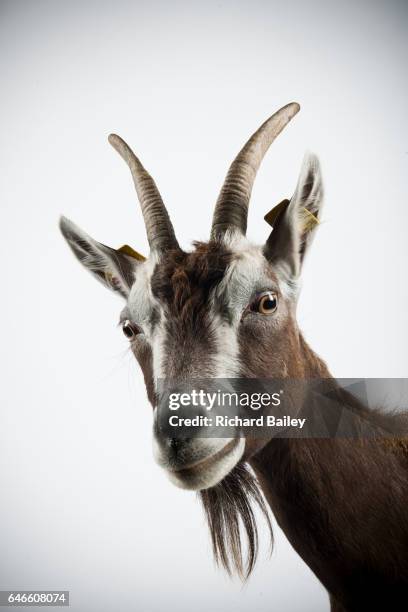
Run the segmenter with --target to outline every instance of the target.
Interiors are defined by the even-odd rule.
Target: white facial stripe
[[[236,232],[226,234],[224,241],[229,249],[233,251],[235,256],[213,296],[211,305],[213,326],[213,333],[217,347],[217,353],[215,357],[215,377],[223,378],[238,377],[241,370],[238,335],[242,314],[247,307],[254,293],[271,287],[271,279],[267,272],[267,264],[261,247],[252,245],[244,236]],[[279,290],[283,296],[293,298],[296,292],[296,285],[288,282],[286,275],[277,267],[274,271],[278,278]],[[216,302],[220,300],[225,301],[233,318],[231,322],[225,322],[217,313]]]
[[[152,343],[153,365],[153,374],[155,390],[157,391],[158,381],[159,379],[163,379],[165,376],[165,368],[164,366],[166,357],[165,354],[165,349],[166,331],[164,327],[163,317],[160,323],[156,327]]]
[[[146,337],[152,346],[153,364],[153,373],[155,388],[158,379],[164,377],[164,351],[165,333],[163,320],[163,316],[160,316],[160,321],[157,323],[153,333],[151,326],[151,316],[154,308],[162,315],[163,310],[160,302],[156,299],[151,290],[151,280],[156,265],[159,261],[159,257],[156,252],[152,252],[148,260],[138,267],[135,282],[132,287],[128,300],[128,309],[133,320],[141,326]]]
[[[241,317],[243,311],[248,304],[255,287],[259,280],[261,272],[265,265],[265,261],[260,248],[252,246],[241,234],[233,234],[227,235],[228,247],[237,255],[227,269],[223,279],[212,297],[212,331],[218,349],[214,359],[215,365],[215,372],[214,377],[223,378],[230,378],[239,377],[241,370],[238,336]],[[223,321],[216,308],[217,298],[226,301],[229,309],[234,319],[230,322]],[[266,275],[264,283],[269,283]]]
[[[219,291],[226,290],[230,297],[232,306],[237,307],[250,298],[252,292],[264,289],[270,286],[271,281],[266,272],[267,263],[263,254],[263,248],[258,246],[253,245],[244,237],[241,234],[233,233],[226,236],[226,246],[238,255],[237,259],[232,263],[222,281]],[[287,269],[285,264],[277,262],[273,268],[274,273],[277,279],[280,292],[282,296],[292,301],[297,299],[300,288],[300,280],[292,278]]]
[[[255,268],[253,271],[254,273],[256,269],[261,270],[266,264],[261,247],[254,246],[237,230],[227,230],[223,238],[223,242],[224,246],[237,254],[242,253],[248,264],[252,262]],[[274,272],[278,279],[280,291],[282,295],[290,300],[296,300],[299,294],[300,288],[300,283],[299,279],[293,279],[285,262],[277,262],[274,266]],[[223,283],[228,282],[224,278]],[[247,280],[251,280],[248,275]]]
[[[153,254],[146,262],[139,265],[136,275],[135,281],[130,291],[128,299],[128,309],[132,319],[142,327],[147,332],[150,325],[150,319],[153,308],[159,304],[152,294],[150,281],[157,261]]]
[[[239,347],[237,333],[237,327],[229,324],[221,319],[220,315],[214,313],[212,316],[212,331],[216,346],[216,352],[213,359],[214,367],[213,378],[235,378],[239,376],[240,372]]]
[[[263,290],[271,286],[271,281],[266,272],[266,268],[267,264],[263,256],[261,248],[246,243],[246,247],[244,250],[242,240],[240,244],[242,248],[235,252],[236,256],[228,268],[221,282],[217,288],[215,298],[224,299],[227,303],[234,315],[234,324],[238,324],[243,310],[248,304],[254,292]]]

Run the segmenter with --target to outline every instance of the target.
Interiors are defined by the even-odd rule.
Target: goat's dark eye
[[[252,310],[261,314],[268,315],[272,314],[276,311],[277,307],[277,297],[275,293],[271,292],[267,292],[258,297],[255,301],[252,307]]]
[[[131,339],[135,337],[139,332],[138,328],[134,325],[128,320],[125,320],[122,325],[122,329],[125,336],[129,339]]]

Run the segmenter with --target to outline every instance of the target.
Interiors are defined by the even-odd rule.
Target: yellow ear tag
[[[288,205],[290,201],[288,199],[284,199],[267,213],[264,217],[264,220],[272,227],[273,227],[277,219],[280,215],[286,208]]]
[[[305,232],[311,231],[314,227],[320,223],[317,217],[310,212],[307,208],[303,207],[301,210],[300,214],[302,226],[302,231]],[[280,215],[286,208],[290,202],[288,199],[284,199],[267,213],[264,217],[265,221],[272,227],[273,227],[277,219]]]
[[[306,208],[302,208],[301,213],[301,223],[303,224],[302,231],[305,233],[310,231],[320,223],[319,219],[312,213]]]
[[[118,249],[117,250],[122,253],[131,257],[139,261],[146,261],[146,257],[145,257],[136,251],[131,247],[129,245],[125,244]]]

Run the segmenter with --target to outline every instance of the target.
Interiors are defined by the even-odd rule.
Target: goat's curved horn
[[[178,244],[171,221],[158,189],[153,179],[143,166],[140,161],[123,139],[115,134],[111,134],[108,139],[110,143],[125,161],[129,167],[131,172],[142,211],[144,219],[148,241],[151,249],[161,251],[171,248],[179,248]]]
[[[248,206],[254,181],[261,162],[272,142],[300,109],[299,103],[290,103],[282,108],[265,121],[246,143],[230,166],[224,183],[217,201],[214,213],[211,234],[212,239],[222,236],[227,229],[237,229],[245,235],[247,226]]]

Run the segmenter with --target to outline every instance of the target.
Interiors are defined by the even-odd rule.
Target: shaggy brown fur
[[[195,325],[195,330],[199,332],[202,321],[201,316],[204,312],[211,292],[224,276],[225,272],[233,257],[232,253],[216,241],[206,243],[194,242],[195,251],[185,252],[181,250],[176,250],[168,252],[165,259],[155,269],[151,282],[152,292],[161,302],[167,306],[169,315],[178,319],[182,318],[183,323]]]

